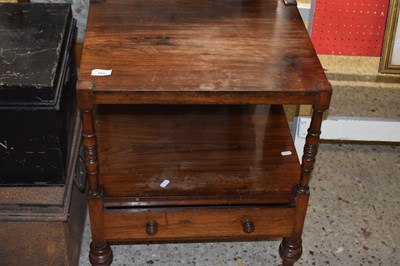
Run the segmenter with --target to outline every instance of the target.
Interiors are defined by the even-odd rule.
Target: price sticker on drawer
[[[160,187],[165,188],[167,186],[169,186],[167,185],[171,182],[167,179],[165,179],[160,185]]]
[[[110,76],[112,72],[111,68],[110,70],[102,69],[93,69],[91,73],[92,76]]]

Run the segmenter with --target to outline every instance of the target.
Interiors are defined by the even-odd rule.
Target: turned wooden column
[[[91,225],[92,241],[90,245],[90,251],[89,258],[92,265],[110,265],[112,261],[112,251],[109,245],[104,238],[103,226],[102,195],[102,189],[99,185],[99,169],[97,149],[97,142],[94,125],[93,116],[94,101],[93,100],[93,83],[81,81],[77,84],[78,106],[80,110],[82,125],[82,140],[84,151],[84,159],[89,187],[89,198],[88,200]]]
[[[279,251],[280,255],[283,261],[282,266],[288,266],[292,265],[301,257],[302,251],[302,239],[301,237],[303,229],[310,194],[309,183],[316,159],[321,132],[321,126],[323,118],[323,114],[329,107],[331,95],[331,85],[327,82],[321,82],[316,85],[318,93],[315,98],[315,102],[313,105],[313,113],[304,148],[304,153],[302,159],[300,184],[295,188],[296,202],[296,216],[292,234],[293,235],[283,238]]]

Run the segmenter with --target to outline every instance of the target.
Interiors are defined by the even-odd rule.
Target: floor
[[[311,182],[311,197],[303,237],[304,254],[297,265],[385,265],[400,265],[400,152],[400,145],[322,143],[320,147],[316,165]],[[397,77],[378,75],[376,66],[380,63],[378,58],[335,57],[321,56],[321,61],[334,88],[334,94],[330,115],[392,118],[400,119],[400,89]],[[167,265],[236,266],[279,265],[278,248],[280,241],[264,242],[227,242],[182,244],[116,245],[112,246],[114,254],[114,265]],[[88,223],[85,228],[80,261],[81,266],[89,265],[88,258],[88,249],[90,238]]]
[[[380,118],[395,119],[400,120],[400,75],[386,75],[378,73],[380,58],[375,57],[340,56],[318,55],[327,76],[333,87],[334,91],[329,112],[329,116],[346,116],[359,117]]]

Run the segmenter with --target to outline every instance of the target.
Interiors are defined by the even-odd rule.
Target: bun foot
[[[92,265],[97,266],[107,266],[111,264],[112,262],[113,256],[112,251],[109,244],[107,243],[102,247],[97,247],[92,243],[91,242],[90,247],[89,259]]]
[[[292,266],[301,257],[302,251],[302,240],[300,239],[292,239],[288,237],[284,237],[282,241],[279,248],[279,252],[280,256],[282,259],[282,266]]]

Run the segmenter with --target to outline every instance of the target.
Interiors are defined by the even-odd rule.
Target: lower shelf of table
[[[300,179],[300,167],[284,111],[282,106],[258,105],[122,105],[99,106],[96,116],[96,132],[98,140],[100,175],[99,183],[104,192],[104,202],[106,207],[175,206],[212,205],[289,204],[294,202],[294,190]],[[163,187],[159,185],[165,180],[169,180],[169,184]],[[281,155],[283,151],[292,153],[288,156]]]
[[[142,242],[155,241],[203,240],[232,239],[243,240],[258,239],[287,236],[291,234],[294,222],[295,212],[294,206],[230,206],[159,208],[110,209],[104,209],[104,234],[106,239],[111,242],[126,241]],[[146,231],[152,226],[156,226],[149,230],[156,228],[156,233],[150,234]]]

